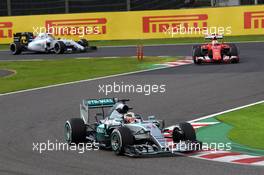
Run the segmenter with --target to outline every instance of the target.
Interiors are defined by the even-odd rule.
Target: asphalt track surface
[[[162,119],[166,120],[167,126],[176,122],[189,120],[220,111],[258,101],[264,99],[264,66],[263,57],[264,43],[252,43],[250,44],[239,44],[241,52],[241,63],[231,65],[204,65],[200,66],[192,65],[165,69],[142,73],[92,81],[15,94],[0,97],[0,115],[1,119],[0,126],[0,174],[16,175],[33,174],[43,175],[52,174],[64,175],[77,174],[97,175],[101,174],[114,175],[151,175],[156,174],[169,175],[173,174],[204,175],[263,175],[264,168],[223,163],[178,156],[174,157],[142,158],[138,159],[121,156],[115,156],[111,151],[88,151],[83,154],[61,151],[45,152],[41,154],[32,150],[32,142],[63,141],[63,126],[65,121],[70,118],[79,116],[79,103],[84,98],[95,98],[104,97],[103,93],[98,93],[98,85],[109,84],[113,82],[128,84],[166,84],[166,93],[147,96],[140,94],[110,94],[122,98],[131,98],[130,106],[138,113],[149,115],[153,114]],[[145,48],[152,54],[159,52],[168,55],[189,55],[191,46],[150,47]],[[111,48],[111,52],[118,53],[121,49],[121,54],[129,54],[124,51],[132,48]]]
[[[99,47],[97,51],[95,51],[84,53],[54,54],[32,53],[27,52],[20,55],[13,55],[8,51],[0,51],[0,61],[3,60],[13,60],[44,59],[56,59],[71,58],[92,57],[113,57],[120,56],[124,57],[129,56],[136,56],[136,48],[134,47]],[[184,55],[188,55],[190,54],[191,46],[187,48],[183,45],[179,45],[176,47],[173,45],[169,45],[162,47],[158,46],[144,47],[144,55],[153,56],[168,56],[166,55],[175,56]]]

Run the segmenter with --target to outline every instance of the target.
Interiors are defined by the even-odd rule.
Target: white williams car
[[[98,48],[95,46],[89,46],[88,40],[84,39],[80,39],[79,41],[75,41],[67,39],[58,39],[54,38],[51,34],[43,33],[38,34],[38,36],[33,36],[33,33],[27,32],[23,32],[25,33],[18,33],[14,34],[14,42],[10,44],[10,49],[12,54],[15,55],[23,53],[21,52],[25,52],[29,51],[32,52],[53,53],[60,54],[72,52],[85,52],[95,50]]]

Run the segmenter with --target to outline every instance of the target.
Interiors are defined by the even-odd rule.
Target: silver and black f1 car
[[[239,54],[237,46],[233,44],[224,43],[224,42],[219,43],[217,39],[223,39],[223,35],[218,35],[212,34],[214,35],[209,35],[204,38],[207,39],[211,40],[211,43],[202,44],[202,45],[193,46],[192,52],[193,56],[193,60],[195,64],[210,63],[239,63]]]
[[[65,125],[65,133],[66,141],[70,144],[74,143],[76,144],[86,142],[95,143],[93,142],[99,143],[99,148],[110,149],[118,155],[125,155],[134,157],[138,157],[147,155],[166,154],[172,155],[181,152],[199,150],[201,147],[201,142],[197,141],[195,131],[191,124],[184,122],[165,128],[164,127],[164,121],[160,120],[156,120],[154,116],[149,116],[147,120],[144,120],[142,116],[129,112],[133,108],[129,108],[126,104],[127,100],[119,100],[116,98],[107,98],[105,99],[93,99],[83,100],[80,106],[80,118],[73,118],[67,121]],[[99,109],[102,113],[96,113],[95,118],[95,122],[91,121],[90,116],[93,109]],[[105,114],[105,108],[110,108],[109,112]]]
[[[90,51],[98,49],[97,48],[96,46],[89,46],[89,42],[85,39],[81,39],[77,42],[72,40],[66,39],[58,39],[54,38],[51,34],[45,33],[41,33],[36,36],[32,35],[34,34],[29,32],[24,32],[22,33],[18,33],[14,34],[14,42],[10,44],[10,50],[13,55],[17,55],[22,53],[23,52],[27,51],[34,52],[51,53],[62,54],[68,52],[85,52]]]

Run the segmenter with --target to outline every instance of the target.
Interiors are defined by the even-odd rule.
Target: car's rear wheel
[[[10,50],[13,55],[16,55],[21,54],[22,50],[22,44],[18,42],[13,42],[15,43],[10,44]]]
[[[116,155],[122,155],[125,151],[125,147],[129,145],[133,145],[134,143],[134,139],[132,134],[129,128],[125,127],[120,127],[118,128],[113,130],[113,132],[111,134],[111,145],[112,149]]]
[[[85,142],[86,134],[86,127],[83,120],[80,118],[73,118],[69,120],[68,120],[65,125],[65,139],[69,144],[74,143],[78,144],[79,143]]]
[[[57,54],[63,54],[66,50],[66,45],[61,41],[57,41],[54,46],[54,52]]]

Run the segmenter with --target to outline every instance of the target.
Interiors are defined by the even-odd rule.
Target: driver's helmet
[[[118,104],[115,110],[119,113],[122,114],[126,114],[128,112],[129,108],[127,105],[123,104],[119,104],[119,106]]]
[[[124,117],[125,123],[132,123],[137,121],[137,120],[134,113],[133,112],[129,112],[125,114]]]
[[[212,42],[212,44],[213,46],[218,44],[218,43],[217,39],[213,39]]]
[[[133,112],[129,112],[125,114],[124,117],[129,117],[136,118],[134,113]]]
[[[55,40],[54,36],[51,34],[47,34],[48,38],[51,40]]]

